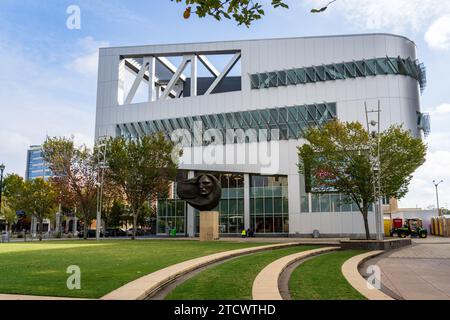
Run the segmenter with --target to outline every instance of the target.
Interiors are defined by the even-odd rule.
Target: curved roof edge
[[[416,43],[412,40],[405,36],[396,34],[388,33],[362,33],[360,34],[354,34],[332,35],[311,36],[297,37],[290,37],[270,38],[248,39],[233,40],[213,41],[191,42],[169,43],[160,43],[139,45],[123,46],[100,47],[100,49],[123,48],[131,48],[151,46],[177,45],[185,45],[208,44],[216,43],[239,42],[262,41],[278,40],[301,39],[315,39],[328,38],[351,37],[379,36],[387,36],[401,38],[412,43],[416,46]]]

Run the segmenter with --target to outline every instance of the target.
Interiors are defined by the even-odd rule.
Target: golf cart
[[[392,238],[396,233],[399,238],[406,238],[407,236],[423,238],[426,238],[428,233],[426,229],[423,228],[423,224],[421,219],[415,218],[411,218],[413,219],[406,219],[404,226],[400,228],[393,228],[390,233]]]

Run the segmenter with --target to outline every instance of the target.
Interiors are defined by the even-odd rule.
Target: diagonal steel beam
[[[238,61],[239,60],[241,56],[241,52],[237,52],[232,58],[228,64],[226,65],[224,69],[211,85],[205,93],[205,95],[207,95],[211,94],[214,89],[218,86],[223,79],[223,78],[227,76],[227,75]]]
[[[184,56],[182,61],[180,65],[177,69],[176,71],[169,82],[161,98],[162,99],[167,99],[171,90],[172,90],[178,80],[186,67],[187,63],[190,61],[188,56]]]
[[[137,74],[133,84],[125,100],[124,104],[130,104],[132,101],[139,87],[139,86],[143,79],[148,65],[148,61],[147,63],[144,63],[141,67],[138,74]]]
[[[167,69],[173,73],[174,73],[177,71],[177,67],[170,62],[171,61],[164,57],[156,57],[156,59],[162,63]],[[181,73],[180,78],[184,83],[186,80],[186,75],[185,77],[183,73],[182,75]]]
[[[202,64],[206,67],[206,69],[210,71],[213,76],[217,78],[220,74],[220,73],[215,67],[209,60],[205,55],[198,55],[198,58]]]

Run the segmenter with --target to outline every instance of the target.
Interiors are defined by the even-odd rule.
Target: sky
[[[326,4],[328,0],[285,0],[291,9],[269,9],[270,0],[260,0],[265,6],[266,16],[248,28],[227,20],[218,22],[211,18],[200,19],[194,16],[187,20],[181,18],[185,7],[170,0],[70,0],[0,0],[0,162],[5,164],[7,173],[25,174],[26,152],[30,145],[43,143],[46,136],[73,136],[77,143],[92,146],[94,137],[96,94],[97,60],[98,47],[248,39],[384,32],[400,34],[408,37],[416,43],[419,58],[427,67],[428,85],[421,98],[423,111],[431,114],[432,133],[425,140],[428,146],[427,162],[414,175],[408,195],[400,201],[401,207],[412,207],[431,208],[436,206],[435,189],[432,180],[445,180],[439,187],[440,206],[450,207],[450,89],[447,81],[450,73],[450,0],[338,0],[323,14],[309,14],[310,9]],[[81,15],[80,29],[69,29],[66,23],[69,16],[67,9],[72,5],[79,6]]]

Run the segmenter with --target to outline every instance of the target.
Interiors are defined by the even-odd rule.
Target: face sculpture
[[[196,178],[177,182],[177,193],[179,197],[183,200],[187,201],[190,205],[199,210],[204,211],[209,211],[217,207],[219,203],[221,196],[221,189],[220,182],[212,175],[206,174],[197,176]]]
[[[213,192],[214,184],[208,176],[204,175],[202,175],[199,180],[199,194],[203,196],[207,196]]]

